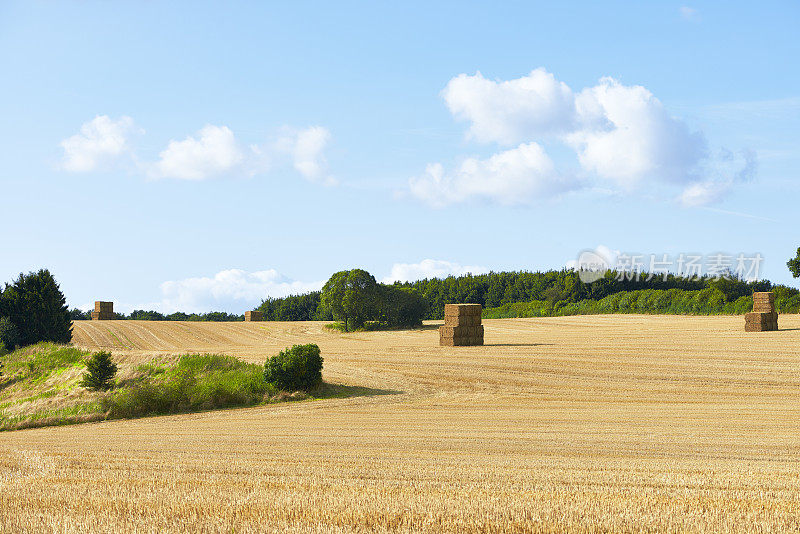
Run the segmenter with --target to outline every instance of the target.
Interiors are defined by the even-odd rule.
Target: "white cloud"
[[[198,181],[236,174],[249,176],[262,175],[272,170],[291,169],[310,181],[332,185],[337,182],[329,173],[325,152],[332,137],[330,131],[320,125],[301,129],[282,127],[280,136],[262,144],[251,144],[245,147],[239,142],[231,129],[223,125],[206,125],[195,134],[180,140],[171,140],[155,162],[142,162],[137,166],[151,177]],[[108,116],[99,116],[82,126],[81,132],[61,142],[64,152],[61,168],[73,172],[87,172],[114,162],[124,155],[136,159],[129,141],[131,134],[138,131],[129,116],[113,122]]]
[[[392,266],[390,275],[382,279],[382,283],[392,283],[396,281],[404,282],[420,280],[428,278],[445,278],[450,275],[457,276],[463,275],[468,273],[477,274],[481,274],[489,272],[488,268],[480,266],[463,266],[459,264],[441,260],[425,259],[418,263],[397,263]]]
[[[65,170],[71,172],[90,172],[113,162],[115,158],[130,152],[131,148],[129,142],[131,135],[140,131],[134,125],[133,119],[125,115],[116,121],[105,115],[100,115],[82,125],[79,133],[63,140],[60,144],[64,152],[63,160],[61,166]]]
[[[288,156],[294,169],[311,182],[323,183],[327,185],[334,185],[337,181],[328,174],[328,166],[324,152],[331,139],[331,133],[325,128],[318,125],[299,130],[290,128],[284,128],[284,132],[274,145],[273,151],[277,154],[282,154]]]
[[[688,185],[677,198],[682,205],[689,207],[706,206],[719,202],[729,194],[737,184],[747,183],[754,178],[757,168],[757,159],[753,151],[742,151],[737,155],[727,150],[721,150],[713,159],[712,168],[705,173],[706,178]]]
[[[169,313],[177,311],[191,312],[205,312],[212,310],[235,312],[239,313],[257,306],[267,297],[281,297],[320,289],[325,282],[313,282],[309,283],[292,280],[283,276],[274,269],[252,272],[236,269],[222,270],[212,277],[199,277],[161,283],[162,300],[157,306],[161,312]]]
[[[450,80],[442,94],[449,109],[456,118],[468,120],[470,124],[469,133],[471,137],[484,142],[494,141],[506,144],[511,144],[526,139],[560,133],[570,128],[576,117],[574,96],[571,90],[565,83],[557,81],[554,76],[543,68],[533,70],[528,76],[508,81],[489,81],[479,72],[472,76],[462,74]]]
[[[166,149],[160,153],[160,158],[154,167],[154,173],[157,177],[182,179],[187,180],[202,180],[229,172],[238,166],[244,159],[243,153],[236,140],[232,131],[226,126],[206,125],[197,134],[197,138],[190,136],[181,141],[170,141]]]
[[[470,198],[483,198],[506,204],[526,202],[585,186],[627,192],[646,186],[657,189],[673,187],[685,188],[682,203],[709,203],[719,201],[739,180],[730,176],[750,172],[755,167],[746,162],[739,170],[730,171],[725,160],[709,156],[706,139],[701,132],[692,131],[684,121],[672,116],[658,99],[643,86],[626,86],[607,76],[593,86],[576,93],[541,67],[520,78],[506,81],[487,80],[479,72],[472,76],[462,74],[450,80],[441,94],[455,118],[469,121],[468,136],[478,141],[502,144],[521,143],[515,148],[501,152],[484,160],[469,158],[451,173],[438,163],[429,164],[424,175],[409,179],[410,192],[415,196],[437,206],[464,201]],[[581,170],[579,180],[576,172],[560,170],[540,146],[541,142],[571,149]]]
[[[729,191],[731,187],[730,182],[706,181],[691,184],[685,188],[679,197],[679,202],[688,207],[703,206],[715,203],[722,199]]]
[[[566,262],[565,267],[569,269],[575,269],[580,265],[586,265],[588,260],[593,260],[599,263],[605,264],[609,268],[613,268],[617,263],[617,259],[620,254],[620,250],[613,250],[607,246],[601,244],[594,249],[580,251],[575,259]]]
[[[446,173],[442,165],[434,164],[428,166],[424,175],[410,180],[410,186],[412,194],[434,206],[440,207],[449,204],[463,201],[473,197],[480,197],[496,201],[503,204],[517,204],[527,202],[533,198],[555,195],[576,187],[574,180],[556,174],[553,163],[538,143],[529,143],[494,155],[484,160],[469,158],[451,173]]]
[[[603,78],[597,86],[583,90],[576,100],[582,126],[567,136],[569,144],[575,148],[580,163],[583,168],[624,187],[635,187],[642,179],[658,177],[667,181],[684,182],[692,179],[698,164],[705,155],[706,143],[702,134],[691,132],[685,123],[670,116],[660,101],[642,86],[624,86],[612,78]]]

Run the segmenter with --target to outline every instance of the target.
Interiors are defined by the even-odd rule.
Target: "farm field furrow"
[[[0,433],[0,532],[224,532],[303,531],[317,532],[416,531],[438,532],[623,531],[749,531],[778,532],[800,529],[800,316],[780,316],[780,332],[744,333],[742,317],[703,317],[617,315],[485,320],[485,347],[439,347],[435,322],[419,330],[343,334],[325,329],[323,323],[183,323],[128,321],[75,322],[74,343],[83,349],[111,349],[118,359],[146,360],[152,356],[190,352],[226,353],[259,363],[290,344],[315,342],[323,349],[325,381],[371,389],[372,395],[211,412]]]

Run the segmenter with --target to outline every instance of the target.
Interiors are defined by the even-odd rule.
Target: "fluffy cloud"
[[[468,159],[454,171],[446,172],[441,164],[430,164],[424,176],[410,179],[409,186],[413,195],[439,207],[478,196],[503,203],[529,202],[597,182],[602,187],[629,191],[646,186],[685,188],[681,202],[692,204],[716,202],[740,180],[735,176],[749,170],[749,163],[738,169],[731,169],[726,162],[710,156],[705,138],[701,132],[692,131],[684,121],[672,116],[655,96],[643,86],[626,86],[612,78],[602,78],[598,84],[576,93],[541,67],[520,78],[506,81],[490,81],[480,74],[456,76],[441,93],[454,118],[469,121],[468,137],[486,143],[519,144],[484,160]],[[542,142],[572,149],[581,173],[559,171],[542,148]]]
[[[135,126],[133,121],[130,117],[124,116],[115,121],[106,115],[101,115],[82,125],[79,133],[63,140],[60,144],[64,152],[61,167],[70,172],[90,172],[110,163],[115,159],[131,151],[129,142],[131,135],[140,131]]]
[[[157,307],[164,312],[184,311],[189,312],[205,312],[211,310],[217,310],[241,313],[242,310],[251,309],[260,304],[266,296],[279,297],[321,289],[324,282],[315,282],[307,283],[288,279],[273,269],[254,272],[247,272],[236,268],[218,272],[214,277],[199,277],[161,283],[162,301]]]
[[[541,67],[533,71],[527,76],[512,80],[499,82],[485,79],[479,72],[472,76],[462,74],[451,80],[441,94],[454,117],[470,121],[469,133],[471,137],[484,142],[494,141],[506,144],[511,144],[526,139],[561,133],[568,130],[576,118],[575,100],[572,91],[565,83],[557,81],[554,76]]]
[[[224,126],[207,125],[198,132],[197,137],[190,136],[181,141],[170,141],[166,149],[160,153],[160,159],[155,165],[155,175],[159,177],[189,180],[201,180],[229,172],[241,163],[244,157],[232,131]]]
[[[706,142],[701,133],[691,132],[685,123],[670,116],[660,101],[642,86],[624,86],[612,78],[603,78],[597,86],[586,89],[576,98],[580,127],[567,136],[568,142],[576,149],[581,166],[585,169],[625,187],[636,186],[642,179],[656,177],[679,183],[691,180],[706,152]]]
[[[303,129],[283,128],[280,135],[262,144],[242,145],[229,127],[222,125],[206,125],[196,133],[181,140],[171,140],[160,153],[157,161],[138,163],[139,169],[154,178],[198,181],[236,174],[250,176],[264,174],[273,169],[291,169],[310,181],[331,185],[337,182],[329,173],[325,152],[332,137],[330,131],[321,126],[313,126]],[[80,133],[61,141],[64,152],[61,168],[73,172],[92,172],[104,164],[110,164],[126,155],[136,159],[129,142],[131,134],[139,131],[128,116],[115,121],[106,116],[99,116],[82,126]]]
[[[493,200],[503,204],[516,204],[532,197],[553,195],[575,187],[575,182],[558,175],[552,162],[538,143],[527,143],[515,148],[496,154],[485,160],[470,158],[464,161],[457,169],[447,174],[441,164],[429,165],[424,175],[410,180],[410,186],[412,194],[438,207],[453,203],[460,202],[472,197],[481,197]]]
[[[313,126],[305,129],[289,131],[279,139],[276,145],[279,151],[287,154],[291,157],[293,166],[298,172],[308,180],[332,185],[336,183],[335,179],[327,173],[327,162],[324,152],[331,138],[331,134],[326,128],[319,126]]]
[[[481,274],[489,272],[487,268],[479,266],[463,266],[459,264],[441,260],[425,259],[418,263],[397,263],[392,266],[390,275],[384,278],[381,282],[386,283],[413,281],[429,278],[444,278],[451,275],[457,276],[469,273],[476,274]]]

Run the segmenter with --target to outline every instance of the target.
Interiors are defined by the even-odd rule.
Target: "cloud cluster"
[[[190,136],[181,141],[170,141],[166,149],[160,153],[159,161],[155,165],[153,169],[155,176],[166,177],[188,180],[201,180],[229,172],[243,161],[244,155],[237,143],[233,133],[229,128],[207,125],[199,131],[197,137]]]
[[[125,156],[135,160],[140,171],[155,179],[203,180],[232,175],[251,176],[267,172],[270,168],[286,164],[308,180],[332,185],[336,181],[329,175],[325,151],[331,139],[330,131],[320,126],[312,126],[305,129],[284,128],[279,138],[257,145],[243,146],[228,126],[206,125],[194,134],[179,140],[171,140],[155,162],[138,162],[132,144],[132,136],[143,132],[129,116],[114,120],[103,114],[82,125],[80,133],[65,139],[61,144],[64,152],[61,168],[70,172],[91,172],[117,163]]]
[[[222,270],[211,277],[197,277],[161,283],[162,302],[156,306],[163,312],[169,313],[177,311],[194,312],[205,312],[213,310],[238,311],[255,308],[267,297],[279,297],[319,290],[325,282],[301,282],[287,278],[273,269],[254,272],[248,272],[238,269]]]
[[[143,132],[134,126],[134,121],[130,117],[124,116],[115,121],[103,114],[83,124],[79,133],[65,139],[60,144],[64,152],[61,168],[70,172],[88,172],[96,170],[131,152],[130,137]]]
[[[487,159],[468,158],[456,169],[448,173],[441,164],[429,164],[424,175],[410,180],[411,193],[426,200],[431,204],[437,207],[466,200],[472,197],[481,197],[494,200],[504,204],[514,204],[522,202],[531,197],[550,196],[578,187],[577,180],[557,173],[551,160],[539,144],[532,142],[493,155]]]
[[[710,157],[706,140],[701,132],[692,131],[684,121],[672,116],[655,96],[643,86],[626,86],[611,77],[604,77],[595,85],[576,92],[542,67],[518,79],[503,81],[488,80],[479,72],[474,75],[462,74],[450,80],[441,94],[455,119],[469,122],[467,137],[475,141],[500,145],[505,149],[486,159],[469,158],[449,172],[441,164],[430,164],[423,175],[410,179],[410,191],[419,198],[437,206],[483,197],[502,203],[519,203],[552,196],[598,183],[622,191],[631,191],[645,186],[678,187],[684,191],[678,198],[688,204],[718,201],[736,183],[741,181],[740,174],[754,165],[749,161],[739,170],[728,168],[727,161]],[[560,145],[573,153],[581,173],[559,171],[542,146],[547,143]],[[729,173],[723,177],[708,178],[723,168]]]

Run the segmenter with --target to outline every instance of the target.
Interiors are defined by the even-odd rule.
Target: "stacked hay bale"
[[[94,310],[91,314],[92,320],[110,320],[114,319],[113,302],[96,301]]]
[[[256,311],[246,311],[245,314],[245,322],[263,321],[263,316],[262,312]]]
[[[753,294],[753,312],[745,314],[745,332],[778,331],[778,315],[775,310],[774,301],[774,294],[771,292],[757,292]]]
[[[441,346],[475,346],[484,344],[484,328],[481,324],[481,317],[482,307],[478,304],[445,304],[445,324],[439,328]]]

